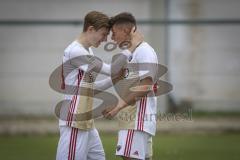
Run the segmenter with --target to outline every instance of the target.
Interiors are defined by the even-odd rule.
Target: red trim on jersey
[[[141,131],[143,131],[144,123],[145,114],[146,110],[147,98],[148,97],[144,97],[143,111],[142,120]]]
[[[77,97],[78,96],[74,95],[75,99],[74,97],[74,101],[71,109],[69,122],[71,127],[73,117],[76,104]]]
[[[138,119],[137,123],[138,121],[137,130],[139,130],[141,121],[141,113],[143,101],[143,98],[141,98],[140,102],[140,106],[138,112]]]
[[[74,113],[73,114],[74,110],[74,107],[76,102],[76,98],[77,98],[74,94],[73,98],[73,102],[70,108],[69,114],[68,125],[69,126],[71,126],[72,122],[72,117]]]
[[[68,113],[67,124],[69,126],[71,126],[74,113],[75,108],[76,106],[76,102],[79,89],[79,86],[83,76],[83,70],[82,72],[79,68],[78,72],[78,76],[76,77],[78,77],[77,88],[76,94],[74,95],[72,99],[73,103],[70,104],[70,108]]]
[[[138,122],[137,126],[137,130],[143,131],[144,121],[146,109],[147,100],[147,96],[146,96],[142,98],[141,97],[140,104],[140,105],[138,113],[138,120],[137,124]]]
[[[157,93],[158,87],[157,81],[153,86],[153,89],[154,93]]]
[[[67,125],[70,125],[69,120],[70,122],[70,118],[71,110],[74,100],[75,96],[73,96],[71,101],[70,106],[68,111],[67,120]]]
[[[144,106],[145,98],[143,97],[141,108],[140,116],[139,129],[140,130],[141,130],[141,126],[142,126],[143,119],[142,115],[143,115]]]
[[[141,131],[143,131],[144,117],[145,119],[144,115],[145,117],[146,104],[146,97],[144,97],[143,109],[142,114],[142,118],[141,127]]]

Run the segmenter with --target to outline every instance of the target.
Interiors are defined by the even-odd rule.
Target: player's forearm
[[[115,58],[114,56],[111,64],[111,75],[113,78],[113,79],[117,77],[118,77],[119,73],[123,67],[127,64],[128,60],[131,55],[131,52],[129,50],[125,50],[123,51],[121,52],[123,53],[115,55]]]
[[[109,77],[107,78],[102,80],[96,81],[94,83],[94,89],[99,90],[105,90],[112,86],[113,85],[112,82],[111,77]]]
[[[117,108],[119,111],[126,107],[135,103],[136,103],[137,100],[139,100],[139,98],[146,96],[147,96],[147,94],[151,91],[147,91],[143,92],[137,92],[137,93],[135,92],[128,95],[123,99],[125,100],[120,99],[122,100],[119,100],[119,102],[117,106]]]
[[[95,57],[89,58],[89,60],[86,56],[84,57],[85,56],[79,57],[81,56],[73,58],[70,60],[70,64],[71,64],[77,68],[78,68],[84,71],[85,72],[94,72],[103,74],[109,76],[111,75],[111,65],[105,63],[100,60],[99,58]]]
[[[148,77],[146,78],[142,80],[141,80],[139,85],[129,89],[135,92],[132,92],[124,97],[124,100],[120,100],[118,106],[117,106],[119,110],[120,110],[132,104],[136,103],[137,100],[142,97],[147,96],[148,93],[152,91],[152,85],[153,83],[151,78]]]
[[[127,62],[128,57],[131,56],[131,52],[128,50],[124,50],[120,53],[122,54],[115,55],[117,56],[117,58],[113,58],[113,61],[109,64],[102,62],[102,65],[99,64],[101,64],[99,60],[98,62],[98,59],[95,59],[93,64],[97,66],[93,67],[93,69],[98,69],[98,71],[100,66],[101,66],[100,73],[105,75],[114,77],[118,76],[118,75],[119,72],[122,68]]]
[[[110,77],[106,78],[102,80],[96,81],[94,83],[94,89],[100,91],[106,90],[107,89],[111,87],[121,79],[121,77],[118,77],[113,79]]]
[[[111,76],[111,65],[104,63],[102,65],[102,69],[101,67],[100,73],[108,76]]]

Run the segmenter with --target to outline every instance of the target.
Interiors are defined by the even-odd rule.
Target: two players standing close
[[[100,82],[95,82],[96,76],[89,71],[89,65],[95,64],[82,65],[76,57],[87,56],[94,56],[91,47],[98,47],[104,41],[106,41],[110,30],[112,31],[112,38],[119,46],[124,41],[131,41],[131,47],[121,52],[129,59],[128,63],[158,63],[157,55],[151,46],[147,43],[142,41],[141,34],[133,31],[136,26],[135,18],[129,13],[121,13],[109,19],[106,15],[100,12],[93,11],[85,15],[83,31],[80,36],[67,47],[64,52],[63,61],[64,65],[63,69],[63,86],[77,86],[77,89],[70,91],[73,95],[66,94],[64,99],[70,101],[67,119],[63,120],[59,119],[60,137],[57,150],[57,160],[104,160],[105,156],[102,144],[98,132],[95,128],[93,119],[82,121],[74,121],[71,114],[77,114],[86,112],[93,109],[93,89],[104,90],[112,86],[111,71],[111,66],[104,63],[100,66],[90,67],[98,72],[110,76]],[[152,137],[155,133],[156,129],[156,121],[154,118],[149,121],[145,121],[145,115],[150,114],[156,114],[157,110],[156,97],[150,96],[154,92],[148,91],[146,92],[137,92],[131,93],[119,100],[117,106],[105,109],[102,113],[107,118],[111,118],[115,116],[120,112],[125,112],[134,116],[134,121],[127,122],[119,120],[120,130],[118,134],[118,142],[116,154],[124,159],[150,159],[152,156]],[[146,75],[144,71],[140,71],[137,73],[129,74],[127,78],[138,75],[138,85],[154,86],[156,80],[156,71]],[[115,78],[119,81],[119,76]],[[80,89],[82,87],[89,89]],[[123,91],[123,97],[125,92]],[[65,73],[70,73],[66,75]]]

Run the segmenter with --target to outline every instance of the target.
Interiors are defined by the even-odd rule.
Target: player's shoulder
[[[137,58],[143,59],[149,57],[155,58],[156,56],[156,54],[153,48],[146,42],[143,42],[136,48],[135,53]]]
[[[83,55],[88,53],[85,52],[87,52],[83,46],[79,43],[77,41],[73,41],[72,43],[68,45],[64,52],[70,56],[79,55]]]
[[[154,50],[151,46],[151,45],[144,41],[136,48],[136,51],[144,50],[149,51],[147,50],[154,51]]]

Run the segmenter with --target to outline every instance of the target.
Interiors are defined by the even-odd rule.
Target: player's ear
[[[133,34],[137,29],[136,25],[135,27],[134,25],[131,30],[131,34]]]
[[[131,28],[132,27],[128,26],[123,28],[125,34],[126,33],[128,34],[131,33]]]
[[[96,30],[95,29],[93,26],[89,26],[87,30],[88,32],[92,32]]]

